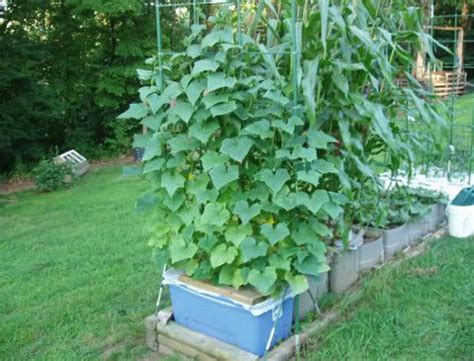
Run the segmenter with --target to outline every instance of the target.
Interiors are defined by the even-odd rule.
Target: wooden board
[[[208,282],[195,280],[185,275],[180,275],[179,278],[182,282],[195,287],[223,296],[248,305],[254,305],[263,301],[267,298],[259,293],[256,289],[249,287],[244,287],[240,289],[236,289],[231,287],[217,286],[212,284]]]
[[[187,353],[188,356],[195,357],[199,360],[207,360],[238,361],[255,361],[259,359],[258,356],[216,339],[200,333],[191,330],[174,322],[170,322],[168,325],[158,324],[156,329],[158,334],[158,342],[161,348],[162,343],[166,348],[171,349],[179,353]]]

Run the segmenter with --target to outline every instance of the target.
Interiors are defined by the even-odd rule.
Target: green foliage
[[[186,271],[188,275],[234,286],[253,285],[265,294],[279,294],[290,285],[295,292],[302,292],[307,286],[306,279],[299,276],[298,268],[307,256],[315,275],[325,268],[323,237],[310,224],[324,224],[332,220],[322,209],[323,204],[339,204],[326,193],[317,209],[310,200],[324,190],[315,191],[316,178],[324,178],[327,173],[316,158],[317,148],[307,145],[307,125],[300,116],[295,116],[288,97],[277,78],[268,76],[270,69],[261,48],[251,38],[245,37],[244,49],[239,48],[235,36],[227,25],[215,25],[212,31],[203,37],[199,53],[195,50],[198,39],[191,37],[186,54],[193,54],[170,60],[164,89],[162,93],[153,88],[140,105],[134,104],[118,118],[141,117],[143,122],[155,113],[147,99],[157,95],[164,116],[157,120],[154,133],[149,135],[145,149],[147,166],[159,160],[161,166],[146,174],[162,203],[156,211],[160,220],[150,243],[160,252],[170,251],[170,261],[172,265]],[[322,142],[316,142],[318,147],[330,147],[333,139],[320,131]],[[189,69],[188,73],[180,74],[176,69]],[[300,180],[301,172],[309,175]],[[276,99],[272,93],[279,94]]]
[[[66,184],[68,178],[72,180],[72,175],[73,175],[71,166],[67,163],[60,163],[50,159],[45,159],[40,162],[33,170],[34,180],[38,189],[43,192],[47,192],[54,191]]]
[[[189,276],[229,285],[252,285],[264,294],[279,294],[289,287],[298,294],[308,286],[303,275],[316,275],[327,270],[325,258],[326,246],[341,238],[346,241],[357,210],[354,206],[379,191],[376,174],[379,170],[396,172],[405,163],[414,162],[411,136],[398,119],[408,110],[417,109],[415,117],[429,128],[436,116],[419,84],[413,83],[414,90],[405,91],[394,84],[400,69],[410,63],[410,55],[401,45],[408,39],[418,42],[421,25],[417,12],[401,11],[400,15],[386,20],[372,3],[354,5],[346,0],[338,6],[322,1],[317,4],[308,1],[305,22],[297,24],[302,30],[302,65],[288,62],[288,57],[270,55],[270,50],[292,48],[286,21],[273,22],[275,32],[282,35],[266,47],[244,34],[235,34],[226,21],[227,14],[212,19],[213,25],[209,33],[204,34],[204,27],[194,26],[185,53],[166,59],[164,89],[160,91],[156,72],[149,75],[140,92],[142,103],[132,105],[119,118],[142,118],[142,124],[151,124],[152,132],[145,137],[136,137],[136,143],[145,146],[145,170],[153,191],[160,203],[155,206],[158,234],[154,233],[150,244],[175,267],[184,270]],[[300,74],[297,87],[303,94],[304,103],[293,103],[294,90],[289,81],[295,73]],[[380,154],[386,154],[387,162],[380,162]]]
[[[130,150],[132,135],[140,130],[138,123],[134,119],[115,120],[116,113],[126,107],[134,97],[138,83],[135,70],[143,60],[156,52],[155,5],[153,1],[136,0],[126,1],[69,1],[9,1],[8,9],[0,26],[0,46],[2,50],[0,80],[0,171],[8,171],[15,167],[15,163],[34,164],[56,146],[63,150],[74,148],[88,157],[97,157],[104,153],[121,153]],[[180,46],[189,17],[178,17],[168,9],[163,9],[163,46],[167,48]]]

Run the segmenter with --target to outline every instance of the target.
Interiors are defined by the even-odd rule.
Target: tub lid
[[[469,206],[474,205],[474,187],[466,187],[461,190],[453,200],[451,204],[457,206]]]
[[[204,297],[208,297],[212,301],[218,303],[223,303],[229,306],[240,307],[250,312],[254,316],[259,316],[269,311],[273,311],[279,309],[283,302],[294,295],[290,292],[286,292],[282,297],[277,299],[271,298],[266,298],[262,297],[258,298],[244,293],[239,297],[234,296],[239,294],[234,291],[233,293],[227,292],[219,292],[216,290],[220,287],[200,287],[200,281],[193,282],[193,279],[190,283],[189,278],[185,277],[183,271],[172,268],[163,272],[163,285],[172,285],[185,288],[190,291]],[[253,304],[252,299],[256,300],[257,302]]]

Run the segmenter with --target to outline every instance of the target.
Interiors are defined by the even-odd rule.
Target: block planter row
[[[399,225],[383,230],[371,229],[367,229],[362,242],[356,246],[352,245],[348,250],[338,250],[334,255],[329,274],[329,290],[335,293],[341,293],[347,291],[357,280],[359,276],[359,272],[370,269],[393,257],[394,255],[410,245],[415,244],[430,232],[435,231],[445,219],[446,205],[439,203],[431,206],[427,215],[411,221],[405,224]]]

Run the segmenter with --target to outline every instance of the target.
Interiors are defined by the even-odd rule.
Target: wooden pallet
[[[430,74],[426,75],[423,79],[419,79],[419,82],[426,88],[431,88],[433,92],[436,96],[444,98],[453,95],[460,95],[464,94],[467,84],[467,73],[463,71],[463,72],[454,71],[450,72],[446,71],[435,71]],[[409,87],[408,79],[401,77],[394,80],[398,87]]]
[[[455,72],[441,71],[437,71],[429,75],[429,80],[432,86],[434,94],[440,97],[446,97],[452,95],[460,95],[464,94],[465,89],[467,85],[467,73],[454,71]]]

